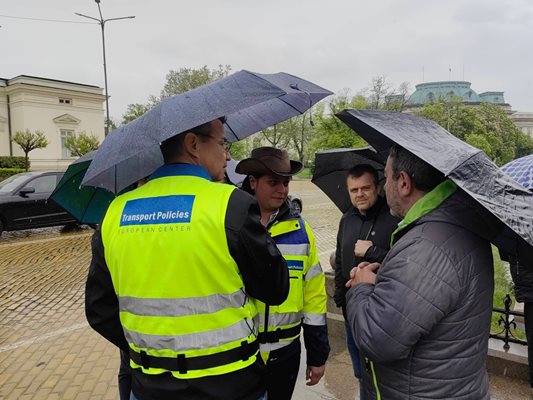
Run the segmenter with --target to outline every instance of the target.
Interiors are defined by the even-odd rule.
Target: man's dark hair
[[[393,176],[392,178],[396,180],[399,176],[401,171],[406,172],[410,177],[416,189],[424,192],[428,192],[432,190],[446,179],[443,173],[442,173],[421,159],[399,145],[393,145],[390,150],[389,155]]]
[[[183,134],[190,132],[198,136],[204,140],[207,140],[210,136],[212,128],[211,127],[211,121],[205,123],[183,132],[177,134],[161,143],[160,147],[165,163],[170,162],[177,156],[181,155],[182,147],[182,143],[184,139],[185,135]],[[224,123],[225,123],[227,117],[223,116],[217,119]]]
[[[374,183],[377,187],[379,183],[379,178],[377,170],[371,165],[369,164],[358,164],[350,169],[347,173],[347,178],[349,177],[358,178],[365,174],[365,173],[369,173],[373,178]]]

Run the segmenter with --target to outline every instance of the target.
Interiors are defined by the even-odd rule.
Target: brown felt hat
[[[252,150],[251,157],[243,160],[238,163],[235,171],[240,174],[251,175],[273,174],[281,176],[292,176],[303,170],[303,164],[298,161],[290,160],[287,151],[274,148],[275,147],[261,147]]]

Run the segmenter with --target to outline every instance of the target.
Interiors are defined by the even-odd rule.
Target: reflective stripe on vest
[[[105,257],[119,301],[121,323],[131,349],[151,357],[171,358],[176,357],[195,358],[224,352],[240,347],[242,342],[252,343],[257,339],[253,321],[257,312],[254,303],[248,300],[243,291],[244,284],[238,267],[229,252],[225,230],[225,218],[227,205],[234,187],[208,181],[205,169],[196,166],[177,164],[162,167],[149,182],[137,189],[117,197],[109,207],[102,226]],[[255,362],[255,355],[246,360],[235,361],[211,368],[192,370],[182,374],[172,371],[174,377],[187,379],[228,373],[247,367]],[[160,368],[141,368],[145,374],[159,374],[167,371]],[[131,361],[132,368],[142,367]]]
[[[318,326],[322,325],[326,325],[327,321],[326,316],[326,314],[307,313],[303,313],[303,323],[310,325]]]
[[[302,314],[300,311],[296,313],[285,313],[283,314],[279,313],[269,314],[269,325],[274,327],[292,325],[296,324],[301,322],[302,318]],[[264,331],[265,315],[261,312],[258,316],[258,325],[263,328],[259,330]]]
[[[158,350],[171,350],[177,353],[183,353],[192,350],[202,348],[210,348],[217,347],[221,342],[227,343],[241,340],[249,335],[253,322],[251,321],[242,320],[230,326],[205,332],[188,334],[178,336],[170,335],[148,335],[133,331],[124,328],[126,338],[129,343],[135,343],[138,349],[146,348]]]
[[[241,289],[229,295],[215,294],[209,296],[178,299],[161,299],[139,298],[124,296],[119,296],[120,311],[143,316],[165,316],[169,317],[214,313],[229,308],[237,308],[241,306],[245,303],[247,297],[243,289]]]
[[[259,313],[257,317],[260,335],[260,339],[272,341],[268,343],[260,343],[261,352],[264,358],[266,353],[286,346],[299,337],[300,332],[293,334],[295,326],[300,326],[302,321],[314,325],[326,325],[326,314],[304,313],[304,307],[303,300],[304,296],[305,282],[323,273],[319,263],[309,266],[316,261],[310,259],[311,243],[309,237],[312,233],[301,218],[275,222],[269,229],[270,233],[287,262],[291,285],[288,299],[281,306],[269,306],[268,329],[265,331],[265,304],[256,301]],[[264,331],[271,332],[277,332],[281,335],[263,335]],[[287,335],[282,334],[287,331]]]
[[[304,280],[310,280],[314,277],[319,275],[323,273],[322,269],[320,264],[316,264],[312,266],[304,276]]]
[[[280,251],[283,255],[287,254],[288,255],[292,255],[307,256],[309,253],[309,244],[277,244],[277,246]]]

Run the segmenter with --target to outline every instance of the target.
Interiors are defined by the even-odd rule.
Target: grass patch
[[[297,178],[300,179],[311,179],[312,175],[311,169],[306,167],[301,171],[301,172],[294,176]]]

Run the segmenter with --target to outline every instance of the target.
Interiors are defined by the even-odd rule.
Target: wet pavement
[[[90,259],[90,241],[92,229],[84,227],[81,231],[67,233],[55,228],[3,233],[0,239],[0,399],[118,399],[117,376],[120,355],[117,349],[93,331],[85,320],[83,304],[84,283]],[[330,330],[331,354],[323,380],[317,386],[309,387],[305,385],[303,364],[293,399],[357,399],[357,389],[341,329],[332,329],[341,321],[332,321]],[[325,196],[308,181],[293,181],[290,188],[301,195],[304,205],[304,215],[315,233],[319,253],[324,269],[329,270],[329,255],[335,246],[336,234],[340,213]],[[491,397],[498,400],[531,398],[526,382],[491,375]]]

